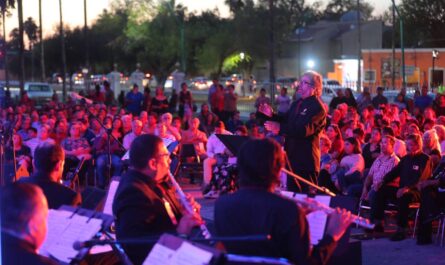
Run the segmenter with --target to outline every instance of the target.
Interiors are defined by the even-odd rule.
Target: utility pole
[[[358,40],[357,38],[358,44],[358,61],[357,83],[357,92],[361,93],[361,56],[362,58],[361,49],[361,27],[360,8],[360,0],[357,0],[357,18]]]
[[[45,82],[46,76],[45,69],[44,50],[43,32],[42,13],[42,0],[39,0],[39,34],[40,42],[41,68],[41,78],[42,82]]]
[[[392,10],[392,23],[393,21],[392,30],[392,52],[391,69],[391,85],[393,90],[395,86],[395,6],[393,3]]]
[[[272,105],[275,101],[275,51],[274,30],[274,4],[273,0],[269,0],[270,29],[269,36],[269,66],[269,78],[271,86],[270,89],[271,93],[271,97]]]
[[[6,12],[4,9],[2,13],[3,27],[3,31],[4,45],[3,49],[4,55],[4,60],[5,78],[5,85],[7,90],[9,90],[9,76],[8,57],[8,53],[6,37],[6,22],[5,24],[6,18]]]
[[[67,70],[66,61],[65,44],[64,31],[63,24],[62,5],[62,0],[59,0],[59,5],[60,25],[60,33],[61,43],[62,63],[63,87],[63,100],[65,103],[67,94],[66,87],[66,76]]]
[[[85,48],[85,65],[84,69],[86,69],[86,74],[83,75],[85,85],[87,92],[90,88],[90,77],[89,79],[90,73],[89,53],[89,38],[88,33],[87,14],[87,0],[84,0],[84,28]]]

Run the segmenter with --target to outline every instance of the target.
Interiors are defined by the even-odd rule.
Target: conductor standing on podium
[[[270,117],[276,121],[267,121],[265,124],[266,129],[275,133],[279,133],[285,136],[285,147],[293,172],[312,182],[316,183],[320,167],[319,134],[326,125],[326,111],[320,99],[322,91],[322,76],[316,72],[312,71],[308,71],[302,75],[298,88],[299,99],[293,103],[287,113],[282,118],[272,114],[272,108],[268,105],[264,105],[259,108],[261,112]],[[288,177],[287,182],[287,188],[291,191],[298,191],[298,188],[293,178]],[[307,191],[308,186],[302,186],[303,191]]]

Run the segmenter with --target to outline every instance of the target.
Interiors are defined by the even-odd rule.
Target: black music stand
[[[219,134],[215,134],[218,138],[234,156],[237,156],[239,150],[243,144],[251,138],[247,136],[229,135]]]

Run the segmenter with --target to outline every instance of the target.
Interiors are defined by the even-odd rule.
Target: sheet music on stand
[[[48,230],[46,239],[40,249],[41,254],[49,257],[50,256],[64,263],[70,263],[77,255],[79,251],[73,249],[73,243],[77,241],[84,241],[92,239],[102,228],[103,220],[99,218],[95,218],[94,215],[88,216],[81,215],[78,210],[71,211],[68,209],[61,209],[57,210],[51,209],[48,215]]]
[[[183,239],[167,234],[163,234],[159,240],[155,245],[145,260],[143,265],[198,265],[217,264],[218,259],[222,257],[222,253],[210,247],[191,243]]]
[[[319,211],[314,211],[306,215],[306,218],[308,222],[310,234],[310,241],[311,245],[315,245],[319,243],[319,241],[324,237],[327,221],[327,215],[324,211],[318,210]],[[329,206],[330,204],[331,197],[326,195],[316,195],[313,199],[322,204]],[[306,194],[294,193],[295,192],[282,191],[281,194],[289,198],[305,199],[307,196]]]

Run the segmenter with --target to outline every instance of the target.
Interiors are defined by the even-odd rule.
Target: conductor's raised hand
[[[264,124],[265,129],[268,131],[273,133],[274,134],[278,134],[280,130],[280,123],[272,121],[266,121]]]
[[[273,113],[273,109],[272,108],[269,104],[263,103],[258,106],[258,111],[269,117],[272,117]]]

